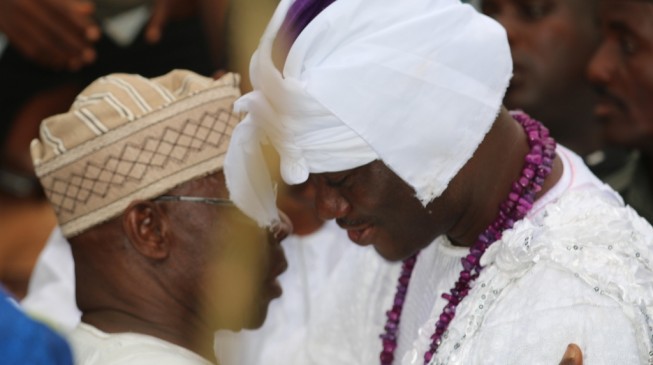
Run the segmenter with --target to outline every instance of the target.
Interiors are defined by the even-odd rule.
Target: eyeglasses
[[[236,208],[236,205],[230,200],[226,199],[202,197],[187,196],[169,195],[163,195],[151,200],[155,202],[159,201],[166,202],[189,202],[202,203],[217,206],[223,206],[232,208]],[[268,233],[277,239],[281,232],[280,225],[275,224],[267,228]],[[255,222],[248,217],[241,213],[248,224],[258,227]]]
[[[163,195],[151,200],[153,201],[176,202],[191,202],[208,204],[213,205],[222,206],[235,207],[235,204],[231,200],[225,199],[216,198],[200,197],[189,196],[167,195]]]

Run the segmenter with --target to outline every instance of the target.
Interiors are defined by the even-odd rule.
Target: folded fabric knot
[[[336,172],[357,168],[378,159],[382,161],[414,190],[418,199],[425,205],[442,194],[452,179],[471,157],[496,119],[512,72],[512,64],[505,30],[496,22],[457,0],[413,0],[399,4],[393,0],[359,0],[335,1],[310,22],[296,38],[289,51],[282,70],[277,69],[272,59],[274,42],[294,0],[282,0],[264,34],[250,64],[250,74],[254,91],[240,99],[239,104],[249,117],[234,132],[234,139],[251,124],[258,131],[249,133],[258,137],[250,142],[257,144],[270,142],[280,154],[282,178],[289,184],[303,183],[311,173]],[[272,212],[257,212],[255,207],[270,206],[272,197],[264,195],[272,190],[253,180],[269,174],[254,171],[260,163],[247,164],[247,158],[239,161],[245,165],[230,165],[245,147],[233,141],[224,168],[230,188],[257,187],[264,190],[231,192],[232,198],[244,211],[259,215],[260,222],[271,219]],[[252,195],[267,201],[252,202]]]

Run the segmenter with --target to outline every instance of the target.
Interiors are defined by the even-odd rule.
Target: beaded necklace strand
[[[539,122],[520,112],[512,112],[511,115],[525,130],[530,149],[525,158],[525,163],[519,179],[513,183],[511,191],[505,201],[501,204],[497,218],[480,234],[475,243],[471,246],[469,254],[461,260],[463,268],[455,285],[448,293],[443,293],[442,297],[448,301],[436,323],[429,348],[424,355],[424,364],[428,365],[442,342],[442,338],[455,315],[458,304],[468,295],[471,285],[478,277],[482,269],[480,262],[482,255],[492,243],[501,238],[504,231],[513,227],[514,223],[525,217],[532,207],[536,195],[542,188],[545,178],[551,173],[555,151],[556,142],[549,136],[549,130]],[[385,332],[381,336],[383,349],[380,355],[381,365],[391,365],[394,360],[394,352],[397,346],[397,335],[401,315],[412,272],[417,260],[417,254],[403,261],[402,270],[398,282],[392,309],[386,312],[387,318]]]

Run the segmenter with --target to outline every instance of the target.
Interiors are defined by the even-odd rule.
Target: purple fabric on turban
[[[299,35],[309,23],[327,7],[336,0],[296,0],[290,7],[274,43],[275,54],[274,57],[274,63],[279,70],[283,70],[283,66],[287,55],[290,48]]]

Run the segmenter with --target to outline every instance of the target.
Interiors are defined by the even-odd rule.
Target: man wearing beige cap
[[[77,364],[210,364],[213,357],[213,332],[219,328],[255,328],[263,323],[270,300],[282,294],[275,278],[285,269],[286,263],[279,242],[288,233],[289,227],[285,222],[275,222],[273,233],[266,232],[237,210],[229,200],[222,171],[223,159],[238,115],[232,111],[232,102],[239,96],[237,75],[228,74],[216,81],[185,71],[174,71],[164,76],[149,80],[136,75],[116,74],[98,79],[79,95],[68,113],[46,119],[41,125],[40,138],[32,143],[32,154],[37,174],[56,212],[63,234],[70,242],[75,262],[77,304],[82,313],[82,322],[69,336]]]

